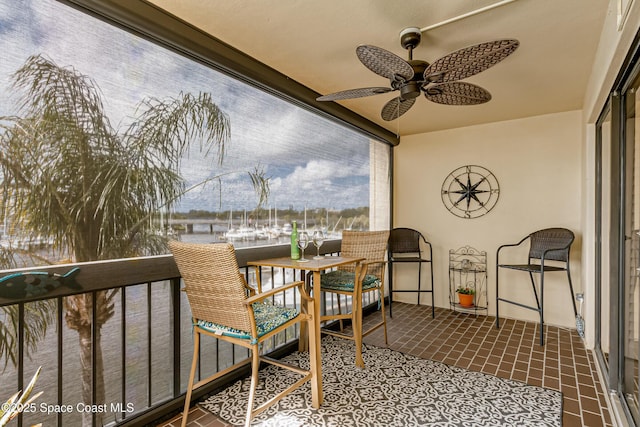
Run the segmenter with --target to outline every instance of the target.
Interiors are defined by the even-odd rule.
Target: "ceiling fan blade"
[[[397,118],[402,115],[406,112],[412,107],[415,102],[416,98],[403,99],[398,97],[391,100],[385,104],[382,110],[381,115],[384,121],[391,121]]]
[[[504,59],[515,51],[519,45],[519,41],[514,39],[503,39],[482,43],[458,50],[434,61],[424,72],[424,77],[427,82],[440,83],[461,80],[481,72],[491,67]]]
[[[450,105],[475,105],[488,102],[491,98],[491,94],[483,88],[473,84],[462,82],[449,82],[430,86],[424,89],[425,97],[431,101],[441,104]]]
[[[395,90],[390,88],[384,87],[370,87],[364,88],[352,89],[338,92],[322,96],[315,99],[318,101],[333,101],[347,99],[357,98],[375,95],[389,92]]]
[[[356,48],[356,53],[361,62],[368,68],[375,73],[391,80],[410,80],[414,75],[413,69],[409,63],[400,57],[384,49],[375,46],[367,45],[361,45]]]

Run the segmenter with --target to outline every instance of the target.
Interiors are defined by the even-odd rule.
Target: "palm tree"
[[[88,261],[162,253],[166,251],[166,239],[150,229],[150,216],[179,199],[187,189],[178,172],[182,156],[195,143],[213,162],[222,163],[230,134],[229,118],[216,105],[208,93],[193,94],[181,93],[176,98],[144,100],[138,107],[136,120],[119,132],[113,128],[105,114],[98,87],[94,81],[71,67],[61,67],[43,56],[32,56],[13,76],[13,86],[21,95],[19,116],[0,118],[3,132],[0,136],[0,170],[3,187],[2,206],[11,206],[12,217],[22,232],[51,238],[55,247],[64,248],[74,261]],[[96,298],[97,356],[95,362],[97,393],[96,402],[92,402],[91,390],[92,294],[65,297],[66,325],[78,332],[80,343],[84,402],[97,404],[104,402],[104,382],[100,343],[100,330],[113,314],[113,302],[116,292],[99,292]],[[259,171],[250,174],[254,185],[263,195],[268,193],[268,181]],[[91,425],[91,413],[83,421],[83,425]]]

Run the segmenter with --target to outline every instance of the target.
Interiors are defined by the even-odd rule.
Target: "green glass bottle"
[[[292,221],[291,244],[291,259],[296,260],[300,259],[300,250],[297,244],[298,234],[297,223],[296,221]]]

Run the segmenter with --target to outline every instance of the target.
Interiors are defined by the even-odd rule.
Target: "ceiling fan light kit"
[[[383,120],[390,121],[399,117],[411,108],[421,93],[430,101],[446,105],[475,105],[488,102],[492,95],[486,90],[474,84],[458,81],[479,73],[495,65],[513,53],[519,47],[519,41],[514,39],[505,39],[485,42],[455,51],[438,59],[430,64],[426,61],[413,59],[413,49],[421,43],[421,30],[416,27],[410,27],[400,31],[400,45],[408,51],[408,61],[384,49],[369,45],[361,45],[356,48],[356,54],[359,59],[368,69],[390,81],[390,87],[371,87],[346,90],[318,97],[317,101],[333,101],[363,97],[398,91],[400,95],[390,100],[383,106],[381,114]]]

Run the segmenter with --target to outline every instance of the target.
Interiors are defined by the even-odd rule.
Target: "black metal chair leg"
[[[422,262],[418,262],[418,286],[417,305],[420,305],[421,285],[421,276],[422,266]]]
[[[538,305],[539,309],[540,317],[540,345],[544,347],[544,313],[543,309],[544,299],[544,272],[542,272],[540,280],[540,304]]]
[[[571,299],[573,304],[574,314],[576,316],[578,315],[577,310],[576,304],[574,291],[573,289],[572,282],[570,274],[570,272],[567,268],[567,275],[570,289],[571,295]]]
[[[432,305],[432,318],[435,319],[435,294],[433,276],[433,264],[430,260],[429,265],[430,269],[431,285]]]
[[[499,324],[499,268],[496,262],[496,329],[499,329],[500,325]]]
[[[532,286],[536,302],[536,306],[540,311],[540,300],[538,297],[538,295],[535,284],[535,281],[531,272],[529,272],[530,279]]]

